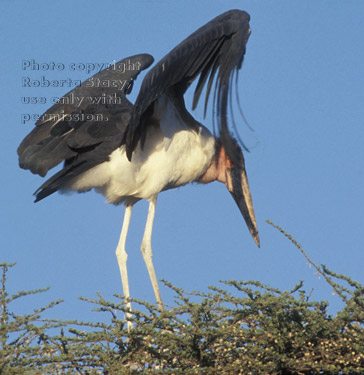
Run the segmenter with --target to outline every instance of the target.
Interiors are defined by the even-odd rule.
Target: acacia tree
[[[269,222],[289,238],[331,286],[344,302],[344,307],[334,316],[328,315],[328,303],[324,301],[311,301],[301,282],[289,290],[281,291],[256,281],[228,281],[217,287],[210,287],[210,293],[187,292],[164,281],[166,285],[174,290],[176,297],[174,307],[161,311],[155,305],[136,300],[141,309],[131,312],[134,328],[128,331],[124,318],[125,306],[123,298],[117,295],[114,302],[104,300],[100,294],[95,299],[81,298],[95,306],[100,313],[109,314],[109,323],[67,321],[42,319],[42,314],[62,301],[56,301],[27,315],[17,315],[10,310],[13,300],[29,295],[44,292],[45,289],[23,292],[9,296],[6,287],[6,276],[11,264],[2,263],[0,350],[0,374],[128,374],[132,373],[155,374],[325,374],[364,374],[364,286],[345,276],[334,273],[324,266],[318,266],[309,259],[299,244],[280,228]],[[51,334],[57,327],[59,334]]]

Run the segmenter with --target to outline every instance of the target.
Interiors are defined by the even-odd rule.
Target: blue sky
[[[193,31],[226,10],[237,8],[250,12],[252,31],[239,81],[241,105],[253,132],[239,119],[240,135],[251,150],[245,157],[261,240],[261,249],[256,247],[234,202],[224,186],[218,183],[202,186],[196,184],[165,192],[159,195],[152,242],[157,276],[188,290],[203,290],[221,280],[256,280],[283,289],[289,289],[300,280],[304,280],[306,290],[314,289],[312,298],[329,300],[333,311],[341,306],[337,297],[289,241],[264,221],[269,218],[297,238],[313,261],[363,282],[364,255],[362,241],[363,226],[364,148],[364,2],[360,1],[165,1],[90,1],[0,0],[0,31],[3,54],[0,64],[2,103],[1,167],[2,171],[0,225],[2,233],[0,261],[18,262],[9,279],[11,291],[51,286],[51,290],[44,295],[19,301],[16,312],[26,312],[53,299],[64,298],[65,302],[52,313],[65,318],[93,319],[90,308],[77,300],[77,296],[94,297],[99,290],[107,299],[122,290],[115,252],[122,224],[123,208],[106,204],[103,197],[94,193],[63,195],[56,194],[34,205],[32,194],[44,180],[17,166],[16,147],[33,126],[32,122],[21,123],[22,114],[43,113],[51,104],[21,104],[21,97],[63,96],[70,88],[22,88],[22,76],[38,80],[42,74],[51,79],[85,79],[88,74],[69,71],[22,71],[22,61],[70,63],[107,62],[140,53],[151,53],[157,61]],[[147,215],[147,203],[141,202],[134,207],[127,244],[131,296],[154,302],[153,292],[139,248]],[[167,304],[173,304],[173,293],[161,286],[162,297]],[[199,107],[193,116],[211,128],[211,114],[204,120]],[[141,83],[141,74],[130,97],[133,101]],[[191,105],[190,92],[186,97],[186,104]]]

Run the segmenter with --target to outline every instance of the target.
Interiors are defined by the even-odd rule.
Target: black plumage
[[[57,103],[45,112],[37,122],[35,127],[30,134],[26,136],[18,148],[19,162],[21,168],[28,169],[33,173],[45,176],[49,170],[64,161],[64,168],[49,179],[36,190],[36,202],[60,189],[77,176],[98,164],[108,160],[110,153],[121,145],[121,141],[127,125],[133,112],[133,104],[126,98],[126,94],[130,93],[132,83],[140,72],[150,66],[154,60],[152,56],[145,54],[141,54],[124,59],[115,64],[116,68],[104,70],[85,81],[78,87],[66,94],[60,101],[64,102],[72,96],[84,99],[80,105]],[[123,90],[119,90],[114,87],[88,87],[86,83],[95,78],[111,83],[121,79],[125,84]],[[105,97],[116,103],[104,104],[90,104],[89,98],[95,99]],[[125,64],[132,64],[140,69],[128,70],[122,72],[118,71],[117,67]],[[92,120],[83,120],[88,117]]]
[[[129,161],[138,142],[145,139],[146,129],[151,122],[149,120],[153,113],[153,102],[166,93],[177,100],[181,113],[193,126],[194,120],[185,107],[183,95],[192,82],[199,77],[193,100],[193,110],[198,103],[202,90],[206,85],[205,112],[213,84],[215,78],[214,97],[214,107],[218,126],[217,132],[225,149],[233,163],[239,164],[240,160],[236,157],[234,140],[229,129],[227,107],[231,94],[232,78],[241,67],[250,30],[249,24],[250,16],[245,11],[231,10],[217,17],[200,28],[179,44],[150,70],[144,79],[139,93],[134,105],[126,98],[126,94],[130,93],[133,83],[140,71],[149,67],[153,61],[153,57],[147,54],[136,55],[119,61],[116,65],[125,64],[140,64],[140,70],[128,70],[122,73],[117,70],[108,69],[98,73],[64,96],[61,101],[53,106],[37,121],[36,126],[20,145],[18,151],[20,167],[44,177],[51,168],[65,160],[64,168],[41,186],[36,192],[36,202],[58,190],[74,177],[98,164],[107,160],[110,153],[116,148],[125,144]],[[118,104],[92,104],[85,99],[78,106],[66,102],[71,96],[84,98],[105,96],[119,99]],[[121,80],[127,82],[123,91],[113,87],[88,87],[87,82],[94,79],[110,81]],[[108,120],[85,121],[84,117],[98,114]]]
[[[241,68],[250,32],[249,22],[250,18],[248,13],[238,10],[231,10],[220,15],[197,30],[173,49],[150,70],[144,79],[139,93],[135,103],[133,114],[125,135],[125,141],[128,159],[131,159],[133,151],[145,132],[149,122],[143,120],[143,115],[156,99],[162,94],[167,92],[182,97],[189,85],[199,76],[199,80],[194,94],[193,105],[193,110],[198,102],[203,88],[208,80],[205,101],[205,113],[212,85],[215,78],[214,99],[218,128],[218,133],[227,152],[232,160],[238,162],[235,158],[234,151],[234,144],[228,126],[227,106],[229,97],[231,98],[231,88],[234,74]]]

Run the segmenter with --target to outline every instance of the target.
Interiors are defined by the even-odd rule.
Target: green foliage
[[[110,315],[109,323],[44,320],[41,315],[62,301],[54,302],[27,315],[17,315],[10,310],[11,303],[17,298],[46,291],[40,290],[20,292],[10,297],[6,290],[7,270],[14,265],[5,263],[0,265],[3,271],[0,301],[1,309],[0,350],[0,374],[217,374],[282,374],[364,374],[364,287],[348,277],[334,273],[323,266],[318,266],[309,259],[299,244],[279,227],[269,222],[291,240],[307,259],[334,289],[346,306],[334,316],[327,314],[328,302],[311,301],[301,282],[288,291],[281,291],[256,281],[229,281],[218,287],[210,287],[210,293],[187,292],[164,281],[175,293],[175,306],[161,311],[154,305],[142,301],[132,300],[141,308],[132,312],[133,328],[128,331],[124,318],[126,310],[123,298],[115,295],[115,302],[105,301],[100,294],[94,299],[82,298],[86,302],[95,305],[97,311]],[[54,335],[54,328],[61,333]],[[63,332],[67,326],[67,335]]]

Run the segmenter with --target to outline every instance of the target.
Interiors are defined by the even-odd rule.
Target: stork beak
[[[241,165],[238,167],[233,166],[226,169],[226,180],[225,184],[230,192],[235,201],[239,208],[244,218],[250,232],[252,236],[258,247],[260,247],[260,241],[256,221],[253,204],[250,191],[246,172],[245,167],[244,161],[243,159]]]

